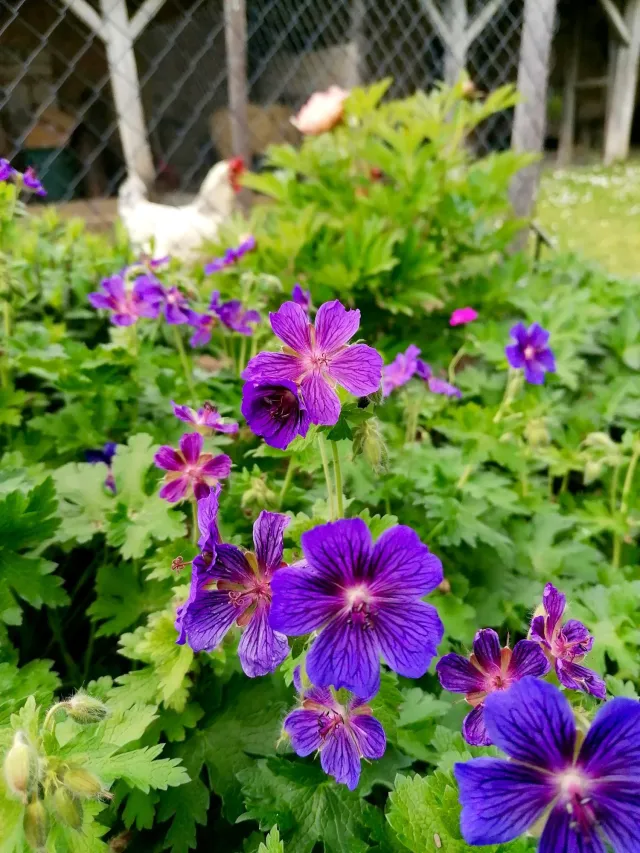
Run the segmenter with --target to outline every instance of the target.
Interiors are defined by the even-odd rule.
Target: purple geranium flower
[[[384,532],[374,545],[371,534],[363,520],[345,519],[319,526],[303,534],[301,541],[305,562],[283,570],[274,577],[271,626],[290,637],[321,630],[310,649],[306,662],[307,672],[312,682],[321,687],[346,688],[364,699],[374,695],[380,686],[380,656],[395,671],[406,677],[418,678],[425,674],[443,636],[443,625],[434,606],[419,600],[442,582],[442,565],[412,529],[401,525]]]
[[[249,235],[246,239],[241,242],[238,247],[227,249],[222,258],[218,258],[205,265],[204,270],[204,274],[209,275],[215,273],[235,264],[247,253],[254,250],[256,246],[256,240],[253,235]]]
[[[455,386],[440,378],[434,376],[431,366],[421,359],[417,359],[416,375],[426,383],[430,391],[433,393],[451,397],[462,398],[462,392]]]
[[[501,844],[517,838],[544,817],[545,822],[538,848],[539,853],[605,853],[607,843],[618,853],[637,853],[640,821],[640,702],[626,698],[615,698],[600,708],[580,748],[571,706],[561,692],[553,685],[528,676],[508,690],[488,697],[485,710],[485,722],[492,741],[510,757],[511,761],[492,758],[479,758],[455,765],[454,771],[460,790],[462,836],[467,843],[473,845]]]
[[[474,746],[490,745],[491,741],[484,723],[484,701],[489,694],[506,689],[527,675],[539,677],[546,675],[550,668],[550,664],[540,647],[534,641],[524,640],[517,642],[512,650],[508,647],[501,648],[498,634],[491,629],[482,629],[476,633],[473,643],[473,653],[469,659],[454,653],[447,654],[438,661],[436,669],[441,685],[448,691],[466,694],[465,699],[474,708],[464,719],[462,731],[466,741]]]
[[[292,293],[292,300],[297,304],[301,306],[308,316],[311,306],[311,295],[310,290],[304,290],[299,283],[296,283],[293,288]]]
[[[417,370],[418,364],[418,357],[420,350],[416,345],[410,345],[404,353],[398,353],[395,358],[394,361],[384,367],[382,373],[382,386],[383,396],[386,397],[394,390],[406,384],[413,377]]]
[[[562,624],[561,620],[566,607],[566,596],[559,591],[549,582],[544,589],[542,606],[535,613],[531,623],[529,635],[531,640],[539,643],[549,658],[554,664],[558,679],[567,688],[589,693],[600,699],[604,699],[606,695],[606,686],[604,680],[595,672],[585,667],[580,663],[593,646],[594,638],[580,621],[571,619]]]
[[[101,290],[88,294],[88,300],[93,307],[99,310],[107,310],[111,312],[111,323],[120,326],[129,326],[135,324],[140,317],[155,318],[157,314],[157,308],[153,300],[148,299],[146,286],[143,279],[137,279],[131,290],[122,276],[118,274],[103,280],[100,285]]]
[[[47,193],[44,187],[38,178],[36,172],[32,167],[28,167],[22,175],[22,182],[25,187],[37,195],[43,197],[47,195]]]
[[[203,437],[198,433],[186,433],[180,438],[178,451],[168,446],[161,446],[154,456],[154,462],[157,467],[166,471],[165,482],[159,493],[160,497],[170,502],[175,502],[193,496],[198,500],[208,495],[211,487],[220,479],[228,477],[231,469],[231,459],[225,454],[214,456],[210,453],[202,453]]]
[[[528,330],[523,323],[518,323],[511,328],[510,335],[517,342],[504,348],[510,366],[517,369],[523,368],[526,381],[532,384],[543,385],[546,372],[556,373],[556,365],[552,350],[548,347],[549,333],[536,323],[532,324]]]
[[[234,623],[245,628],[237,650],[243,670],[250,678],[274,672],[289,652],[286,636],[271,629],[269,622],[269,613],[271,605],[271,582],[282,566],[284,531],[290,519],[282,514],[262,511],[253,527],[255,553],[247,553],[232,544],[214,544],[211,553],[213,557],[208,564],[206,559],[194,560],[191,593],[179,616],[180,643],[186,641],[194,651],[211,651],[217,647]]]
[[[254,310],[245,310],[240,300],[231,300],[224,303],[220,303],[220,295],[218,291],[214,291],[211,298],[210,306],[210,310],[216,314],[224,326],[230,330],[248,336],[252,335],[254,331],[250,324],[260,322],[260,316],[258,312]]]
[[[360,699],[354,697],[345,704],[340,704],[330,689],[311,686],[304,691],[301,683],[299,669],[294,670],[294,682],[299,694],[300,707],[286,717],[283,726],[290,738],[293,749],[298,755],[305,757],[316,751],[320,752],[321,766],[325,773],[334,777],[338,783],[346,784],[350,790],[356,789],[359,781],[361,769],[360,763],[362,758],[375,760],[383,756],[386,746],[386,737],[381,723],[373,716],[370,708]]]
[[[115,479],[112,470],[112,461],[115,455],[118,445],[114,442],[106,442],[102,449],[90,449],[85,452],[85,458],[88,463],[93,464],[105,464],[107,467],[107,475],[104,482],[105,487],[109,489],[112,493],[116,494],[116,488]]]
[[[190,323],[192,312],[186,298],[177,287],[173,286],[166,289],[153,275],[139,277],[134,284],[139,295],[151,309],[155,312],[154,317],[158,316],[162,310],[166,321],[169,325],[178,325]]]
[[[205,402],[202,408],[197,410],[185,405],[179,405],[172,401],[171,402],[175,416],[182,421],[193,425],[198,433],[206,435],[216,432],[232,434],[238,432],[238,424],[234,423],[224,424],[219,413],[209,402]]]
[[[0,182],[7,182],[12,181],[16,171],[12,166],[9,161],[4,158],[0,158]]]
[[[279,383],[258,383],[246,382],[243,388],[241,411],[253,433],[262,437],[269,446],[284,450],[299,435],[306,436],[311,422],[295,383],[282,379]]]
[[[450,319],[450,325],[453,326],[464,325],[474,321],[478,318],[478,313],[474,308],[469,307],[455,309],[453,312]]]
[[[364,344],[347,345],[360,326],[360,310],[347,310],[338,300],[322,304],[318,310],[314,326],[310,323],[302,307],[290,301],[283,304],[277,312],[269,314],[273,332],[286,344],[282,352],[263,352],[251,359],[242,377],[254,382],[280,382],[285,379],[299,384],[304,402],[312,423],[334,425],[339,418],[341,406],[334,386],[339,385],[355,396],[362,397],[377,391],[381,383],[382,358],[376,350]]]

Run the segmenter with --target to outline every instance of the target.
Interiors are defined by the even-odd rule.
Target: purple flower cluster
[[[98,310],[106,310],[110,312],[112,324],[120,326],[132,326],[141,318],[156,319],[160,309],[159,303],[151,293],[150,279],[146,276],[142,276],[136,279],[131,288],[123,276],[118,274],[103,280],[100,286],[100,290],[89,294],[88,299],[91,305]]]
[[[600,709],[583,741],[579,739],[571,707],[557,687],[527,676],[508,690],[490,695],[485,702],[484,719],[489,738],[511,759],[479,758],[455,765],[454,770],[460,791],[462,836],[467,843],[473,845],[503,844],[517,838],[540,821],[544,822],[538,853],[605,853],[608,844],[618,853],[637,853],[640,816],[640,702],[625,698],[614,698]]]
[[[247,336],[252,335],[254,330],[251,324],[256,324],[261,320],[258,312],[252,309],[246,310],[240,300],[230,300],[226,302],[220,302],[220,295],[218,291],[213,291],[208,313],[199,314],[191,310],[189,320],[190,324],[196,330],[190,341],[191,346],[195,348],[206,345],[210,341],[213,328],[219,322],[230,331]]]
[[[25,188],[38,196],[43,197],[47,195],[46,190],[32,167],[28,167],[22,174],[12,166],[8,160],[0,157],[0,182],[18,182]]]
[[[309,290],[303,290],[302,286],[298,283],[296,283],[293,288],[292,293],[292,299],[296,304],[300,305],[307,314],[309,314],[311,307],[311,294]]]
[[[222,257],[215,259],[207,264],[204,268],[205,275],[211,275],[237,263],[246,253],[253,251],[256,247],[256,240],[253,235],[249,235],[246,239],[242,241],[238,247],[227,249]]]
[[[415,376],[424,381],[432,393],[453,397],[462,397],[461,391],[450,383],[433,375],[430,365],[418,357],[421,351],[416,345],[410,345],[404,353],[399,353],[391,363],[383,368],[383,383],[382,388],[384,397],[389,396],[396,389],[405,385]]]
[[[347,310],[338,300],[324,304],[318,309],[315,325],[310,323],[304,308],[295,302],[290,301],[283,304],[277,312],[270,314],[271,328],[284,345],[281,352],[263,352],[252,358],[243,373],[243,378],[255,386],[271,386],[268,394],[271,399],[273,386],[281,386],[286,403],[285,407],[276,407],[280,417],[279,433],[282,439],[296,433],[295,424],[305,425],[307,417],[314,424],[333,425],[338,421],[341,406],[336,387],[340,386],[357,397],[373,393],[380,387],[382,360],[376,350],[364,344],[347,344],[360,327],[360,314],[359,310]],[[267,403],[258,407],[256,418],[249,421],[249,426],[259,434],[265,434],[261,416]],[[247,412],[253,413],[252,404],[246,403]],[[297,387],[295,393],[291,391],[291,383]],[[300,410],[307,413],[301,419]],[[282,443],[273,446],[287,447]]]
[[[108,442],[100,449],[90,449],[85,452],[85,458],[88,463],[93,464],[105,464],[107,468],[107,475],[104,482],[105,487],[115,494],[116,492],[116,484],[112,469],[112,462],[117,450],[117,444],[114,442]]]
[[[538,324],[534,323],[527,329],[522,322],[511,327],[510,334],[515,343],[505,348],[507,359],[512,368],[523,369],[526,382],[539,385],[544,384],[545,372],[556,373],[555,359],[552,350],[548,347],[549,333]]]

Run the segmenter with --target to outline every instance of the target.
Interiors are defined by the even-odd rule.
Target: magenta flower
[[[606,684],[600,676],[580,663],[593,646],[594,638],[579,620],[569,620],[563,624],[561,621],[566,607],[566,596],[558,591],[550,582],[544,589],[542,606],[535,613],[530,626],[529,636],[531,640],[539,644],[553,664],[559,681],[567,688],[582,691],[603,700],[606,695]]]
[[[178,325],[190,323],[192,313],[186,298],[176,286],[166,289],[153,275],[138,277],[136,284],[140,297],[155,310],[155,318],[162,312],[168,325]]]
[[[462,392],[455,386],[440,378],[434,376],[430,365],[419,358],[417,361],[416,374],[419,378],[425,381],[430,391],[433,393],[450,397],[462,398]]]
[[[236,248],[230,248],[226,250],[222,258],[218,258],[205,265],[204,270],[205,275],[209,275],[220,271],[235,264],[246,254],[254,250],[256,246],[256,240],[254,236],[250,235]]]
[[[466,741],[475,746],[490,745],[491,741],[484,723],[484,701],[488,695],[494,692],[508,689],[514,683],[526,676],[542,677],[550,670],[550,664],[540,647],[534,641],[524,640],[517,642],[512,650],[508,647],[501,648],[498,634],[491,629],[482,629],[476,633],[473,643],[473,652],[469,659],[454,653],[447,654],[438,661],[436,669],[441,685],[448,691],[465,694],[465,700],[474,708],[464,719],[462,731]]]
[[[299,283],[296,283],[293,288],[292,293],[292,301],[301,306],[308,316],[311,306],[311,295],[310,290],[304,290]]]
[[[455,309],[453,312],[450,319],[450,324],[452,327],[460,325],[464,325],[474,321],[479,317],[478,313],[474,308],[469,307]]]
[[[189,324],[196,330],[189,341],[191,348],[196,348],[207,345],[211,339],[212,331],[217,322],[217,317],[211,314],[200,314],[191,310],[189,313]]]
[[[36,172],[32,167],[28,167],[22,175],[22,182],[24,187],[25,187],[37,195],[43,197],[47,195],[47,193],[44,187],[38,178]]]
[[[209,453],[202,453],[203,437],[198,433],[186,433],[180,439],[178,451],[168,446],[161,446],[154,456],[154,462],[157,467],[166,471],[165,482],[159,493],[160,497],[172,503],[194,496],[198,500],[207,496],[210,491],[210,487],[216,484],[218,480],[228,477],[231,469],[231,459],[225,454],[214,456]]]
[[[0,158],[0,182],[8,182],[13,180],[16,171],[11,165],[9,161],[4,158]]]
[[[154,301],[148,299],[146,283],[144,277],[137,279],[134,284],[132,290],[128,288],[125,279],[119,274],[103,280],[100,285],[101,290],[88,294],[88,300],[93,307],[99,310],[107,310],[111,312],[111,321],[114,325],[123,326],[129,326],[135,324],[140,317],[155,318],[158,310]]]
[[[244,383],[241,411],[253,433],[262,437],[269,446],[284,450],[299,435],[303,437],[307,434],[311,421],[301,399],[296,384],[287,380],[282,380],[278,383]]]
[[[285,302],[277,312],[269,314],[273,332],[286,344],[282,352],[263,352],[251,359],[242,377],[256,383],[264,382],[277,384],[284,380],[297,383],[312,423],[331,425],[336,423],[340,414],[340,401],[335,389],[336,385],[342,386],[350,393],[358,397],[365,396],[378,390],[381,381],[382,359],[376,350],[364,344],[348,345],[348,341],[354,336],[360,325],[360,310],[347,310],[338,300],[322,304],[318,310],[314,326],[310,323],[302,307],[293,302]]]
[[[281,570],[272,581],[273,598],[271,621],[273,629],[291,637],[321,630],[312,644],[306,660],[307,673],[312,682],[320,687],[346,688],[364,699],[373,696],[380,686],[380,657],[384,658],[389,667],[403,676],[416,679],[425,674],[442,638],[444,629],[436,609],[420,599],[435,589],[442,579],[442,565],[409,527],[400,525],[384,532],[374,545],[365,522],[358,518],[341,520],[318,526],[302,535],[303,563]]]
[[[239,300],[231,300],[220,304],[220,296],[218,291],[214,291],[211,298],[210,306],[210,310],[214,312],[225,327],[232,331],[248,336],[252,335],[254,330],[250,324],[257,323],[261,320],[258,312],[254,310],[245,310],[242,304]]]
[[[360,776],[362,758],[373,760],[381,758],[386,750],[385,732],[380,722],[373,716],[370,708],[361,700],[354,697],[344,704],[340,704],[330,689],[311,686],[304,691],[300,678],[299,667],[294,672],[294,683],[299,693],[300,707],[292,711],[285,719],[283,726],[290,738],[293,749],[299,756],[304,757],[319,751],[323,771],[353,791],[357,786]]]
[[[237,433],[239,424],[235,423],[224,424],[219,413],[209,402],[205,402],[202,408],[196,410],[185,405],[179,405],[172,401],[171,402],[174,414],[179,420],[193,425],[197,431],[203,435],[209,435],[215,432],[231,434]]]
[[[107,474],[104,483],[105,487],[115,494],[116,490],[115,480],[112,469],[112,462],[117,450],[117,444],[114,442],[108,442],[100,449],[92,449],[85,451],[85,458],[88,463],[93,464],[104,464],[107,468]]]
[[[510,335],[517,342],[504,348],[507,359],[512,368],[524,370],[524,375],[527,382],[539,385],[543,384],[546,372],[556,373],[555,359],[552,350],[548,347],[549,333],[536,323],[532,324],[527,330],[523,323],[518,323],[511,328]]]
[[[239,642],[238,653],[243,671],[250,677],[257,677],[274,671],[286,657],[289,651],[286,637],[270,628],[269,613],[271,605],[271,581],[282,568],[284,530],[290,521],[285,515],[262,511],[254,524],[253,533],[255,553],[247,553],[234,545],[215,543],[211,534],[206,534],[211,547],[206,558],[194,560],[191,591],[188,600],[179,613],[179,643],[186,641],[194,651],[211,651],[217,647],[234,623],[245,629]]]
[[[392,391],[408,383],[415,374],[418,366],[418,357],[420,350],[416,345],[410,345],[404,353],[398,353],[393,362],[383,367],[382,376],[382,389],[384,398],[389,396]]]
[[[516,839],[537,824],[542,831],[538,847],[539,853],[605,853],[606,848],[621,853],[637,853],[640,816],[640,702],[626,698],[615,698],[600,708],[585,738],[580,745],[571,706],[557,687],[528,676],[506,691],[493,694],[486,700],[485,721],[490,738],[511,759],[477,758],[454,766],[462,808],[461,819],[462,836],[468,844],[481,846],[506,843]]]

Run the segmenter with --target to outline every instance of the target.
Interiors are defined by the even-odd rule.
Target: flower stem
[[[629,463],[623,484],[620,505],[620,514],[623,520],[628,511],[629,498],[637,465],[640,458],[640,440],[637,440],[634,450]],[[614,534],[612,565],[616,569],[620,567],[622,550],[622,539],[619,534]]]
[[[51,707],[48,711],[45,717],[43,724],[44,731],[49,730],[56,713],[60,708],[64,707],[64,703],[58,702]]]
[[[192,504],[192,540],[195,546],[197,545],[198,539],[198,508],[197,501],[194,496],[191,502]]]
[[[325,479],[327,495],[327,502],[330,520],[334,520],[334,509],[333,490],[326,447],[324,437],[321,433],[318,433],[318,445],[322,463]]]
[[[450,384],[455,384],[455,374],[456,368],[459,362],[465,353],[465,344],[463,344],[454,356],[451,361],[448,368],[448,380]]]
[[[240,350],[240,354],[237,368],[238,376],[240,377],[246,365],[247,337],[244,334],[241,339]]]
[[[191,369],[189,362],[179,330],[177,326],[173,326],[175,343],[178,351],[184,374],[187,385],[192,399],[189,401],[196,406],[198,402]]]
[[[336,489],[337,511],[337,518],[344,518],[343,494],[342,485],[342,477],[341,466],[337,442],[332,440],[332,451]]]
[[[468,464],[464,469],[456,485],[456,490],[462,490],[468,480],[470,476],[473,472],[475,466],[472,464]]]
[[[296,460],[294,455],[290,455],[289,461],[284,481],[283,482],[279,496],[278,507],[281,509],[287,492],[291,483],[297,464]]]
[[[493,423],[499,423],[506,411],[510,406],[518,392],[521,380],[521,376],[520,371],[510,368],[508,374],[504,395],[500,406],[493,419]]]

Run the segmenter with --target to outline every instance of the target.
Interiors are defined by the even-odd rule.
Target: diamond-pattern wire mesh
[[[297,141],[287,118],[315,90],[336,83],[346,87],[392,76],[391,96],[398,97],[429,87],[444,76],[446,46],[428,7],[434,7],[449,26],[453,9],[463,7],[470,25],[490,0],[246,0],[247,32],[247,88],[250,105],[249,125],[255,165],[270,142]],[[13,159],[18,167],[35,163],[54,201],[113,196],[127,173],[105,44],[72,9],[76,0],[4,0],[0,6],[0,155]],[[165,0],[133,44],[146,131],[156,170],[156,190],[170,201],[196,191],[211,164],[231,154],[223,0]],[[495,0],[496,11],[467,50],[463,61],[478,89],[486,91],[516,80],[525,0]],[[505,113],[484,124],[473,141],[480,154],[510,145],[512,116]],[[88,10],[98,16],[118,2],[126,2],[126,13],[132,21],[143,3],[139,0],[94,0]],[[66,117],[65,134],[46,135],[61,119]],[[129,49],[125,33],[121,50]],[[127,113],[119,121],[127,124]]]

